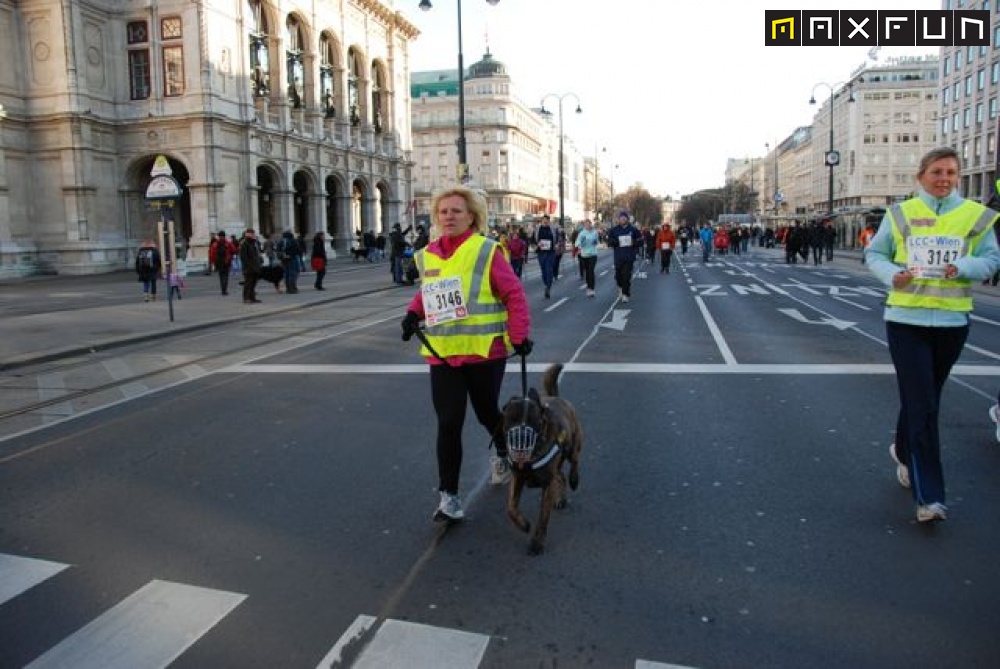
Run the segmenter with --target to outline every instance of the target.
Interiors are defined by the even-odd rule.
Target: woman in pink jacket
[[[495,440],[497,453],[492,459],[492,481],[498,485],[510,478],[499,400],[507,359],[512,351],[528,356],[533,343],[529,340],[530,314],[524,289],[498,243],[480,234],[487,229],[487,208],[483,197],[469,188],[457,186],[434,195],[431,207],[432,224],[437,238],[414,256],[421,275],[421,288],[410,303],[402,325],[404,341],[417,334],[422,320],[425,324],[422,353],[430,365],[431,395],[438,421],[437,444],[440,501],[433,520],[455,522],[465,517],[458,493],[462,453],[462,434],[467,405],[470,401],[479,422]]]

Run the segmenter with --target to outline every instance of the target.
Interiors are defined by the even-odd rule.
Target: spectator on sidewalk
[[[137,253],[135,268],[139,280],[143,285],[143,299],[146,303],[151,300],[155,301],[157,292],[157,280],[159,276],[161,259],[160,254],[153,241],[148,239],[143,241]]]
[[[302,261],[300,244],[295,238],[291,230],[286,230],[282,235],[275,249],[283,269],[286,290],[286,294],[294,294],[298,293],[297,281]]]
[[[233,256],[235,255],[236,249],[231,246],[224,231],[219,231],[209,247],[209,257],[213,263],[219,275],[220,290],[222,295],[228,295],[228,286],[232,265]]]
[[[257,298],[255,289],[263,267],[261,249],[256,238],[256,233],[251,227],[245,233],[239,248],[239,257],[243,272],[244,279],[243,286],[243,300],[245,304],[257,303],[261,302]]]
[[[325,243],[324,232],[320,231],[315,233],[312,241],[311,256],[311,267],[316,274],[314,285],[315,289],[321,291],[325,290],[322,284],[326,273],[327,265],[327,259]]]

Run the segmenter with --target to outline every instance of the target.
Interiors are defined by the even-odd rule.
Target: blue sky
[[[640,182],[654,194],[664,196],[723,184],[726,158],[764,154],[764,144],[783,139],[797,127],[810,124],[817,107],[807,104],[816,83],[840,83],[867,59],[867,47],[764,47],[764,9],[839,9],[841,0],[803,1],[792,3],[727,0],[677,3],[653,0],[503,0],[493,7],[484,0],[462,0],[464,56],[466,67],[480,58],[488,45],[494,57],[506,65],[524,102],[535,105],[547,94],[575,93],[585,113],[572,115],[568,98],[564,108],[565,133],[587,156],[604,147],[602,173],[616,163],[615,190]],[[435,0],[429,12],[418,10],[419,0],[395,0],[394,5],[423,32],[410,48],[413,70],[455,68],[458,50],[456,0]],[[941,9],[939,0],[878,0],[855,4],[867,9]],[[878,58],[935,53],[928,48],[882,49]],[[820,102],[828,95],[824,86],[815,91]]]

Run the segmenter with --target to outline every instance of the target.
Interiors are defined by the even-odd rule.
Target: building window
[[[299,24],[296,18],[290,16],[286,23],[287,33],[286,38],[287,42],[286,61],[288,86],[287,93],[287,98],[290,105],[297,109],[303,107],[304,95],[304,73],[303,54],[301,48],[302,42]]]
[[[267,97],[270,93],[270,71],[268,41],[268,30],[259,0],[250,0],[249,35],[250,79],[252,95],[256,97]]]
[[[356,51],[352,50],[349,53],[348,94],[349,115],[351,126],[359,126],[361,121],[359,101],[360,71]]]
[[[976,117],[976,123],[982,123],[984,119],[984,107],[981,102],[976,104],[976,110],[975,115]]]
[[[382,74],[378,65],[373,65],[371,73],[372,77],[372,83],[371,98],[373,117],[374,129],[376,133],[381,133],[383,129],[383,116],[384,84]]]
[[[178,96],[184,94],[184,78],[183,55],[183,48],[179,46],[170,46],[162,49],[163,57],[164,91],[164,96]]]
[[[997,98],[991,98],[989,101],[989,117],[991,120],[997,118]]]
[[[150,95],[150,70],[149,53],[148,49],[133,49],[128,51],[129,72],[130,84],[130,99],[135,100],[149,99]]]
[[[326,35],[322,35],[320,42],[320,95],[323,112],[326,118],[335,118],[334,60],[332,40]]]
[[[151,93],[150,60],[148,48],[130,48],[128,52],[128,59],[130,90],[130,99],[135,100],[149,99]],[[149,41],[148,23],[144,21],[132,21],[126,25],[127,40],[128,46],[146,45]]]
[[[163,40],[178,39],[182,38],[182,21],[180,17],[168,17],[161,20],[161,37]]]
[[[127,23],[127,42],[129,45],[142,44],[149,42],[148,27],[146,21],[135,21]]]
[[[977,90],[982,91],[985,86],[985,69],[979,69],[977,73]]]

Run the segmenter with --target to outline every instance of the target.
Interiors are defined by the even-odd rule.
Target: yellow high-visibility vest
[[[425,312],[427,308],[426,301],[431,282],[459,277],[466,315],[459,319],[446,321],[426,327],[426,337],[438,356],[473,355],[488,357],[494,338],[502,335],[509,353],[512,349],[507,330],[507,312],[505,307],[493,294],[490,283],[490,273],[495,254],[500,247],[497,243],[478,234],[472,234],[447,261],[422,249],[414,255],[421,277],[421,290],[425,297]],[[422,356],[435,355],[426,346],[421,349]]]
[[[894,261],[905,266],[908,262],[907,239],[912,236],[944,236],[961,238],[960,256],[966,256],[973,252],[998,217],[998,213],[971,200],[967,200],[950,212],[938,216],[921,198],[913,198],[891,207],[889,213],[895,245]],[[966,312],[973,310],[973,304],[970,281],[963,279],[916,278],[903,288],[892,288],[889,292],[886,304],[903,307],[927,308]]]

